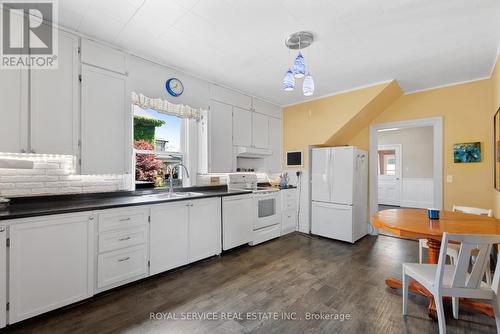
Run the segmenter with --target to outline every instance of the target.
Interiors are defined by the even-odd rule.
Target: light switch
[[[446,182],[448,183],[452,183],[453,181],[453,176],[451,175],[447,175]]]

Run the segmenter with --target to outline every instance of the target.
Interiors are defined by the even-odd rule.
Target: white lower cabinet
[[[98,272],[97,285],[98,289],[115,285],[134,278],[144,277],[147,273],[147,249],[146,245],[140,245],[102,254],[98,255]]]
[[[7,297],[7,267],[6,240],[6,236],[7,232],[5,227],[0,225],[0,328],[6,327],[6,317],[7,309],[6,311]]]
[[[148,274],[148,226],[149,208],[139,207],[134,207],[130,208],[124,208],[105,210],[98,213],[98,222],[97,261],[96,293],[146,277]]]
[[[220,198],[204,199],[163,204],[152,207],[151,212],[150,235],[150,276],[217,254],[221,253],[221,242],[220,221],[221,217]]]
[[[84,299],[91,296],[93,292],[94,262],[94,228],[93,217],[88,213],[83,214],[66,214],[19,220],[10,226],[9,287],[9,323],[14,323],[28,318]]]
[[[253,228],[254,206],[252,197],[249,195],[243,195],[241,196],[232,196],[223,198],[222,203],[223,246],[223,250],[227,250],[250,242],[253,236]]]
[[[205,199],[193,201],[190,203],[189,212],[189,249],[188,254],[189,262],[193,262],[215,255],[220,254],[221,250],[221,198],[211,198],[209,199]]]
[[[188,263],[188,238],[189,208],[187,202],[179,202],[177,203],[161,204],[153,207],[151,211],[150,236],[150,275],[154,275],[170,269],[184,265]]]
[[[284,235],[293,232],[297,229],[298,207],[299,206],[298,199],[298,191],[295,187],[290,189],[284,189],[280,191],[281,196],[282,214],[281,235]]]

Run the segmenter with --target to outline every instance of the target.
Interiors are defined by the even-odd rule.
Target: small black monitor
[[[302,155],[302,151],[287,151],[286,154],[286,166],[289,167],[302,167],[303,165]]]

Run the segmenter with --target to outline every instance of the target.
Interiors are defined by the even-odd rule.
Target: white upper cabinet
[[[232,111],[232,107],[228,105],[211,100],[210,109],[208,113],[209,137],[209,172],[216,173],[232,172],[234,164],[233,145],[232,137],[233,133]]]
[[[27,132],[28,122],[28,70],[13,70],[2,70],[0,77],[0,152],[11,152],[16,153],[28,151],[28,145],[27,140],[28,136]]]
[[[59,43],[58,68],[51,70],[31,70],[30,110],[31,151],[35,153],[62,154],[78,155],[78,126],[79,122],[78,115],[78,37],[59,30]]]
[[[269,118],[268,116],[253,112],[252,115],[252,132],[253,146],[257,148],[263,148],[267,149],[269,146]]]
[[[273,173],[281,172],[282,152],[282,120],[277,118],[269,117],[269,147],[272,151],[272,155],[268,159],[268,170]]]
[[[212,84],[210,87],[210,99],[214,100],[228,104],[234,106],[249,110],[252,108],[252,99],[250,96],[239,93],[235,91]]]
[[[252,145],[252,117],[251,112],[237,107],[233,107],[233,144],[236,146],[246,146],[248,147]]]
[[[14,323],[57,308],[79,301],[91,296],[93,292],[94,270],[94,225],[90,218],[89,213],[71,214],[50,216],[39,218],[30,218],[22,221],[18,221],[10,226],[9,281],[9,323]]]
[[[95,66],[119,73],[126,74],[126,57],[125,53],[119,51],[111,48],[86,39],[82,39],[81,44],[81,63],[87,64]]]
[[[127,163],[131,148],[131,140],[126,137],[128,133],[126,129],[128,124],[127,119],[131,106],[126,103],[126,76],[120,74],[86,65],[82,65],[82,89],[81,134],[82,138],[81,157],[81,174],[125,174],[128,170]]]
[[[270,103],[260,100],[256,98],[253,98],[253,110],[259,113],[267,115],[273,117],[278,118],[282,118],[282,111],[280,107]]]

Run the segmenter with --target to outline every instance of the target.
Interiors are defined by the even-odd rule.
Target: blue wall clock
[[[184,89],[182,82],[179,79],[175,78],[171,78],[166,81],[166,82],[165,86],[168,93],[173,96],[176,97],[180,96],[183,93]]]

